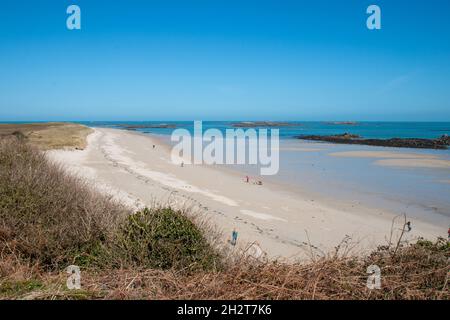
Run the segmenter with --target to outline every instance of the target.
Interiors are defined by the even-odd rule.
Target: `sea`
[[[450,169],[446,167],[439,168],[382,166],[377,164],[378,158],[356,157],[336,157],[331,154],[349,151],[374,151],[428,155],[432,155],[442,160],[450,161],[450,150],[433,150],[333,144],[300,140],[294,137],[301,135],[330,135],[348,133],[355,134],[365,138],[423,138],[434,139],[450,133],[450,122],[375,122],[291,121],[289,126],[279,126],[280,144],[280,169],[276,175],[260,177],[258,165],[227,165],[227,169],[234,170],[240,174],[260,179],[284,186],[288,190],[315,198],[320,197],[332,204],[336,201],[353,203],[359,205],[388,210],[396,214],[404,214],[411,217],[450,227]],[[97,121],[93,122],[79,122],[92,127],[106,127],[123,129],[128,126],[170,125],[170,128],[134,128],[138,132],[157,136],[170,144],[170,137],[175,127],[187,129],[191,134],[194,130],[193,121]],[[218,129],[225,134],[225,129],[236,129],[233,125],[242,121],[202,121],[203,131],[212,128]]]

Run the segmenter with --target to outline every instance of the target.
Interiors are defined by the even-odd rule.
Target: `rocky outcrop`
[[[172,129],[176,128],[176,125],[172,124],[151,124],[147,125],[118,125],[124,129],[128,130],[147,129],[163,129],[165,128]]]
[[[326,124],[337,125],[358,125],[358,122],[354,121],[336,121],[334,122],[326,122]]]
[[[232,126],[235,127],[244,128],[265,127],[282,127],[295,126],[299,126],[300,124],[299,123],[287,122],[282,122],[262,121],[258,121],[252,122],[248,121],[244,121],[244,122],[233,123]]]
[[[365,139],[358,136],[347,133],[342,134],[325,136],[323,135],[307,135],[297,136],[296,138],[304,140],[320,141],[343,144],[350,144],[365,145],[389,147],[408,148],[437,149],[446,149],[450,144],[450,137],[447,135],[443,135],[442,137],[435,139],[411,138],[402,138],[380,139]]]

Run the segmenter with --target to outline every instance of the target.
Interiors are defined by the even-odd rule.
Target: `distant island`
[[[147,129],[175,129],[177,125],[173,124],[157,124],[137,125],[131,125],[126,124],[122,125],[117,125],[127,130]]]
[[[359,123],[355,121],[336,121],[334,122],[325,122],[326,124],[341,125],[356,125]]]
[[[254,121],[256,122],[248,121],[242,121],[244,122],[233,123],[232,126],[235,127],[244,128],[265,127],[280,127],[297,126],[301,125],[300,123],[286,122],[282,122],[262,121]]]
[[[343,144],[352,144],[365,145],[389,147],[411,148],[434,149],[446,149],[450,144],[450,138],[448,135],[444,135],[439,138],[435,139],[411,138],[402,138],[380,139],[365,139],[357,135],[347,133],[334,135],[305,135],[297,136],[294,138],[305,140],[319,141]]]

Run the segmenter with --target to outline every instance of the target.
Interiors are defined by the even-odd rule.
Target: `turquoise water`
[[[339,134],[347,132],[360,135],[365,138],[388,138],[397,137],[404,138],[408,137],[425,138],[436,138],[446,134],[450,134],[450,122],[359,122],[354,125],[337,124],[325,122],[291,122],[296,124],[295,126],[283,127],[280,128],[280,138],[291,138],[298,135],[310,134],[325,135]],[[192,132],[193,130],[193,121],[182,121],[178,122],[174,121],[128,122],[81,122],[91,126],[120,127],[121,124],[132,125],[161,124],[173,124],[180,128],[184,128]],[[232,128],[232,124],[240,121],[205,121],[203,124],[203,129],[214,128],[224,131],[225,129]],[[146,128],[136,130],[141,132],[168,135],[172,133],[173,129],[158,128]]]
[[[450,225],[450,170],[446,168],[413,168],[380,166],[375,164],[376,158],[360,158],[332,157],[329,153],[347,151],[384,151],[402,153],[417,153],[436,156],[444,160],[450,160],[450,150],[433,150],[398,148],[391,148],[351,145],[339,145],[293,139],[296,135],[307,134],[338,134],[347,132],[367,138],[388,138],[397,137],[436,138],[450,133],[450,122],[433,123],[403,122],[361,122],[354,125],[346,125],[323,122],[301,122],[297,126],[280,127],[280,169],[277,175],[261,177],[265,181],[286,185],[291,190],[296,190],[312,196],[318,195],[331,201],[338,199],[360,205],[385,209],[397,214],[405,213],[410,216],[441,225]],[[193,122],[93,122],[84,124],[96,126],[121,128],[120,124],[136,125],[155,124],[170,124],[193,131]],[[258,166],[242,165],[233,165],[228,167],[242,174],[260,178]],[[160,135],[170,144],[169,136],[174,129],[144,129],[137,129],[138,132]],[[203,122],[203,129],[214,128],[224,131],[232,127],[232,122]]]

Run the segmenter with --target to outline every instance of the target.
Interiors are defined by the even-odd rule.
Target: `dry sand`
[[[390,232],[393,215],[389,212],[374,208],[366,208],[348,203],[330,204],[300,193],[283,189],[265,182],[262,186],[246,183],[239,174],[213,166],[185,165],[181,167],[170,162],[170,148],[151,136],[121,130],[100,128],[95,130],[88,138],[88,147],[84,150],[58,150],[48,152],[49,157],[62,163],[73,173],[89,179],[99,189],[114,196],[135,208],[157,204],[170,205],[176,208],[190,208],[196,212],[203,212],[206,218],[223,232],[223,238],[225,245],[235,227],[239,234],[238,241],[241,247],[246,244],[256,242],[270,258],[279,257],[289,259],[302,258],[314,251],[318,253],[329,252],[348,236],[360,251],[373,248],[380,244],[385,244]],[[437,236],[446,234],[446,228],[412,219],[413,231],[407,234],[407,238],[414,239],[421,236],[433,239]],[[398,232],[400,223],[394,228]]]

